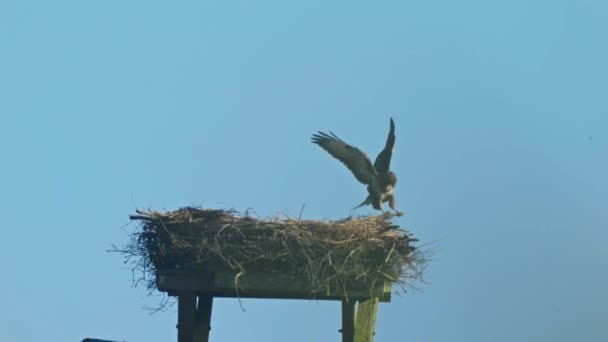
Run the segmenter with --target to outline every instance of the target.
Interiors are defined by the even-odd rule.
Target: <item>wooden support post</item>
[[[194,342],[195,313],[196,305],[196,297],[194,293],[190,292],[183,292],[178,294],[178,342]]]
[[[195,342],[208,342],[209,340],[211,316],[212,310],[213,300],[213,296],[209,293],[198,295],[198,303],[196,311],[195,320]]]
[[[341,331],[342,335],[342,342],[354,342],[355,324],[355,301],[349,302],[345,299],[342,299],[342,327]]]
[[[376,298],[372,298],[359,302],[357,309],[356,317],[355,330],[355,335],[354,342],[372,342],[375,331],[375,326],[377,314],[379,300],[376,296]]]

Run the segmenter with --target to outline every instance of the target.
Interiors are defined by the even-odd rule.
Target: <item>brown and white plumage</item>
[[[391,117],[390,123],[390,127],[386,143],[384,148],[378,155],[374,163],[375,170],[379,173],[384,173],[389,172],[392,153],[395,143],[395,136],[394,132],[395,128],[393,121]]]
[[[318,134],[314,134],[312,138],[312,142],[317,144],[345,165],[361,183],[368,185],[372,183],[373,179],[377,174],[377,172],[366,154],[357,148],[347,144],[331,132],[328,134],[322,132],[318,132]]]
[[[375,209],[383,211],[382,207],[382,203],[388,201],[391,208],[395,211],[397,215],[403,214],[395,208],[395,201],[393,191],[396,181],[396,177],[394,173],[390,171],[390,163],[395,142],[394,123],[391,117],[390,124],[390,128],[385,147],[379,154],[373,164],[365,153],[357,148],[346,143],[331,132],[328,134],[321,132],[314,134],[311,139],[313,143],[317,144],[334,157],[340,161],[351,171],[358,181],[367,185],[368,196],[357,208],[364,205],[371,204]]]

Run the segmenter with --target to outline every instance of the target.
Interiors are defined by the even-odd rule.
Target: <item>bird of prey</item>
[[[373,165],[368,156],[363,152],[357,148],[346,143],[330,131],[330,135],[320,131],[312,136],[311,140],[345,165],[354,175],[357,180],[367,186],[368,196],[362,203],[353,209],[359,208],[364,205],[371,205],[375,209],[386,213],[382,207],[382,203],[389,201],[390,208],[394,210],[397,217],[404,214],[397,210],[395,206],[394,188],[398,179],[395,174],[389,170],[393,147],[395,143],[394,124],[392,117],[390,120],[390,128],[385,147],[378,155]]]

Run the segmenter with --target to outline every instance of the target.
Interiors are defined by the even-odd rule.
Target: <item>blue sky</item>
[[[0,303],[0,341],[79,341],[86,336],[127,341],[175,341],[176,310],[151,315],[141,307],[158,305],[160,297],[147,297],[144,287],[131,288],[131,273],[119,255],[106,253],[112,244],[126,243],[128,217],[136,208],[171,209],[193,204],[222,208],[255,209],[260,215],[298,214],[303,204],[305,218],[336,218],[373,212],[349,210],[365,197],[365,190],[346,169],[308,140],[312,132],[328,129],[374,156],[383,147],[390,117],[395,118],[397,141],[392,167],[400,178],[396,190],[399,208],[407,213],[395,222],[410,229],[422,242],[434,242],[435,254],[421,291],[405,295],[379,307],[376,341],[607,341],[608,283],[608,102],[608,3],[599,0],[507,1],[380,1],[376,2],[186,1],[171,3],[152,1],[4,1],[0,2],[0,212],[2,216]],[[221,299],[214,303],[212,341],[323,341],[339,339],[339,303],[244,300],[245,313],[236,300]]]

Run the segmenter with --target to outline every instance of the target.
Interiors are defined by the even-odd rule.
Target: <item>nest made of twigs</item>
[[[156,286],[154,274],[158,270],[174,269],[199,270],[207,272],[228,271],[238,275],[257,272],[286,274],[303,277],[310,281],[311,287],[320,289],[347,284],[356,284],[361,287],[370,287],[379,280],[388,281],[402,285],[411,279],[421,277],[425,261],[422,253],[412,244],[416,241],[409,232],[393,224],[388,216],[370,216],[333,220],[304,220],[287,218],[258,219],[247,214],[242,215],[230,210],[222,210],[187,207],[171,212],[139,211],[130,218],[139,222],[139,228],[132,234],[129,242],[124,248],[118,249],[142,276],[137,281],[146,281],[148,288],[152,291]]]

